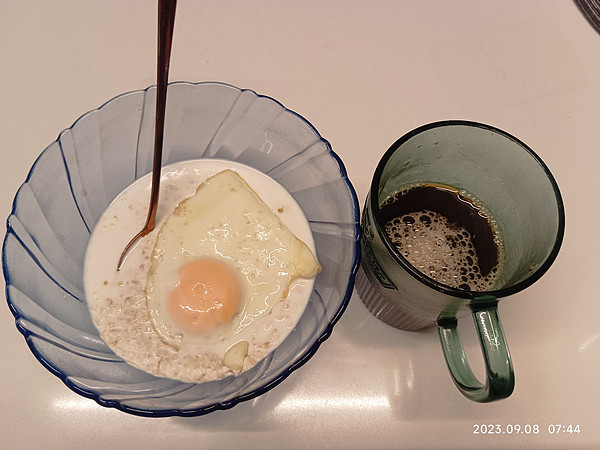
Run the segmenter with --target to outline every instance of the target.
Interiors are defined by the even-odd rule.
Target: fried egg
[[[183,346],[223,342],[232,338],[257,319],[270,313],[274,305],[286,297],[291,283],[297,278],[314,276],[322,269],[310,249],[290,231],[277,215],[252,189],[239,174],[231,170],[225,170],[213,176],[200,185],[194,195],[181,202],[162,224],[153,249],[146,287],[147,306],[154,329],[165,343],[178,350]]]
[[[145,223],[151,183],[150,175],[142,177],[120,193],[99,217],[86,251],[84,277],[86,299],[93,322],[106,344],[130,365],[155,375],[190,382],[202,382],[221,379],[250,369],[277,347],[295,328],[309,302],[316,277],[293,279],[312,274],[321,269],[315,258],[315,244],[308,221],[293,197],[277,182],[263,173],[244,164],[218,159],[202,159],[174,163],[162,168],[160,195],[156,229],[138,241],[128,254],[120,271],[115,269],[123,248]],[[232,188],[239,190],[233,196]]]

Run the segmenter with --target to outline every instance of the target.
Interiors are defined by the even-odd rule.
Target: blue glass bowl
[[[144,416],[191,416],[228,408],[266,392],[307,361],[330,334],[349,301],[359,260],[359,208],[355,193],[340,159],[309,122],[271,98],[221,83],[182,83],[169,85],[163,164],[196,158],[218,158],[241,162],[263,171],[287,188],[305,212],[314,236],[318,258],[324,270],[317,277],[309,304],[298,325],[285,341],[252,369],[236,377],[196,384],[156,377],[130,366],[112,352],[102,340],[89,315],[83,288],[83,261],[90,234],[102,212],[121,191],[135,180],[151,171],[156,87],[123,94],[81,117],[41,154],[15,197],[12,214],[8,218],[3,250],[3,264],[8,304],[16,319],[17,327],[40,362],[75,392],[94,399],[101,405]]]

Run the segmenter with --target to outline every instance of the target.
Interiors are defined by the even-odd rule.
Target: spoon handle
[[[175,14],[177,0],[159,0],[158,7],[158,41],[156,111],[155,134],[150,202],[145,224],[141,231],[127,244],[121,255],[117,265],[117,271],[120,269],[129,250],[138,239],[153,231],[155,227],[159,196],[165,119],[169,66],[174,26]]]
[[[149,232],[154,229],[158,203],[164,132],[169,67],[174,25],[176,5],[177,0],[159,0],[158,17],[158,51],[157,76],[156,114],[152,180],[150,204],[148,215],[145,227]]]

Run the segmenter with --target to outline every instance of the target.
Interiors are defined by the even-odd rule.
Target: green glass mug
[[[546,272],[557,256],[564,234],[564,209],[557,183],[544,163],[527,145],[504,131],[479,123],[464,121],[445,121],[425,125],[410,132],[394,143],[378,164],[362,215],[362,258],[356,284],[359,295],[370,312],[389,325],[406,330],[416,330],[437,324],[443,351],[449,370],[457,387],[469,399],[480,402],[493,401],[511,396],[514,386],[514,374],[510,354],[498,314],[498,301],[531,285]],[[381,210],[387,199],[406,188],[425,183],[432,183],[449,186],[469,193],[485,206],[487,212],[492,216],[502,243],[502,262],[493,288],[485,291],[470,291],[444,285],[415,268],[397,249],[386,232]],[[473,316],[481,345],[486,369],[485,383],[479,381],[469,366],[457,329],[457,318],[470,312]]]

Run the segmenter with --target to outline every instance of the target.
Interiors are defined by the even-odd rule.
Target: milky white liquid
[[[105,211],[97,223],[89,242],[85,260],[84,283],[87,302],[93,321],[107,345],[129,364],[158,376],[173,378],[189,382],[201,382],[219,379],[238,373],[223,364],[223,356],[229,347],[242,340],[249,341],[249,349],[242,371],[248,370],[269,353],[292,331],[304,311],[312,291],[314,279],[301,279],[294,282],[288,296],[274,306],[270,314],[261,317],[232,338],[219,343],[189,346],[176,351],[162,341],[154,331],[146,306],[145,290],[147,273],[156,236],[163,221],[183,199],[194,194],[198,186],[211,176],[225,169],[235,170],[271,208],[288,228],[316,254],[313,238],[307,221],[300,207],[284,188],[266,175],[250,167],[229,161],[212,159],[203,159],[178,163],[162,168],[157,225],[154,231],[140,240],[128,254],[120,271],[116,271],[117,263],[124,248],[145,223],[150,194],[150,175],[141,178],[122,192]]]

